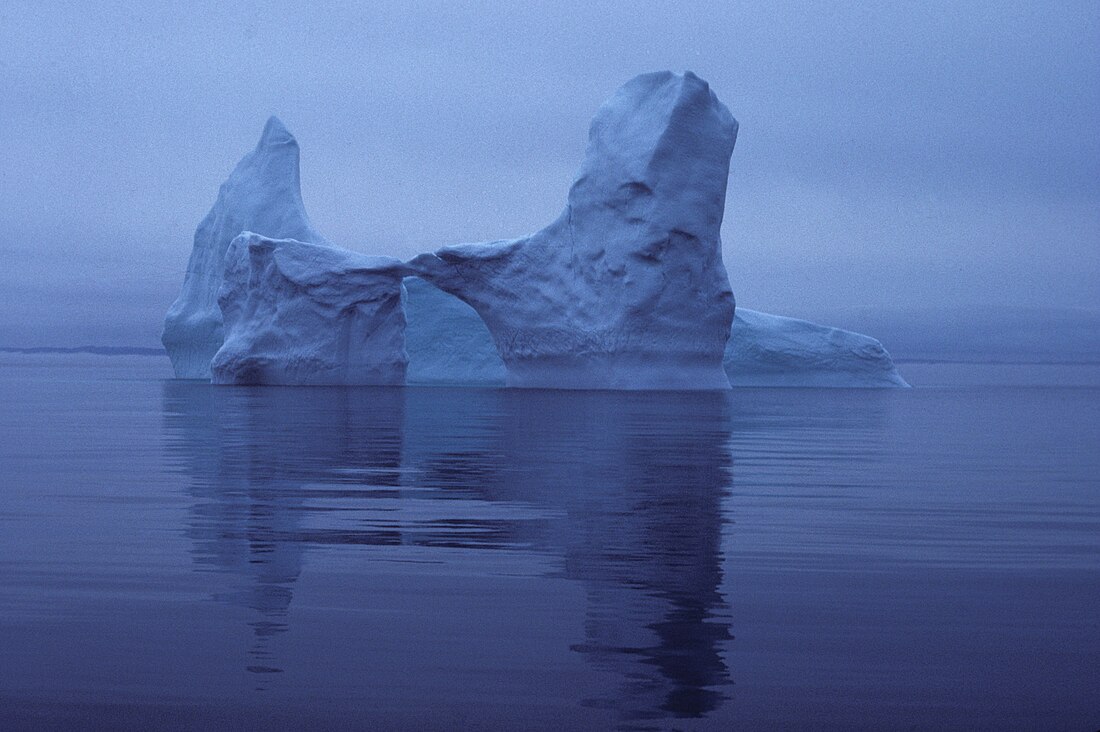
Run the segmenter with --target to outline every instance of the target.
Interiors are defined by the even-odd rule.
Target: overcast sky
[[[5,0],[0,10],[0,345],[157,344],[163,313],[178,293],[195,228],[238,159],[254,145],[268,114],[278,114],[301,143],[303,195],[313,222],[331,241],[354,250],[405,257],[446,244],[520,236],[545,226],[561,211],[594,111],[622,82],[646,70],[692,70],[707,80],[739,121],[723,230],[725,258],[739,306],[819,319],[851,308],[893,309],[995,305],[1100,308],[1100,2],[684,2],[474,3],[452,2],[64,2]]]

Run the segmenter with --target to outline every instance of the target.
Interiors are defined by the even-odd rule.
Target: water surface
[[[984,387],[936,376],[940,387],[895,391],[744,389],[725,394],[601,393],[451,389],[233,388],[167,380],[167,362],[153,358],[3,356],[0,376],[0,727],[251,727],[475,729],[987,728],[1095,728],[1100,722],[1100,631],[1100,388],[1031,384]]]

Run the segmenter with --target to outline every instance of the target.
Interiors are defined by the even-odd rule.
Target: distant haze
[[[723,233],[726,262],[739,305],[853,327],[869,313],[948,313],[952,319],[1005,306],[1073,313],[1100,309],[1100,4],[1093,2],[886,3],[744,2],[521,3],[57,2],[6,0],[0,14],[0,345],[156,345],[164,312],[179,291],[194,229],[237,160],[255,144],[267,115],[278,114],[301,142],[303,195],[315,226],[335,243],[360,251],[405,257],[449,243],[516,237],[541,228],[559,213],[586,142],[588,121],[601,102],[632,75],[657,69],[692,70],[707,80],[742,125],[733,158]],[[914,314],[911,325],[938,319]]]

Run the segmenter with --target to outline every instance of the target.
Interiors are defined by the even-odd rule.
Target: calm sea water
[[[1095,368],[1072,386],[1044,386],[1033,370],[992,387],[924,365],[905,374],[922,387],[907,391],[741,390],[726,394],[631,394],[428,389],[230,388],[167,380],[167,362],[154,358],[5,356],[0,365],[0,728],[660,729],[861,728],[892,729],[1096,729],[1100,723],[1100,399]]]

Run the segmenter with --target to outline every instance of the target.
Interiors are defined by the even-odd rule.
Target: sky
[[[454,243],[517,237],[540,229],[558,215],[584,151],[589,120],[603,100],[633,75],[664,68],[702,75],[739,121],[722,233],[724,256],[739,306],[823,321],[852,312],[922,312],[996,307],[1100,309],[1100,2],[1047,2],[578,2],[72,2],[6,0],[0,10],[0,345],[157,345],[164,313],[179,291],[195,228],[214,201],[220,184],[257,139],[268,115],[277,114],[300,141],[304,200],[315,227],[336,244],[367,253],[405,257]]]

